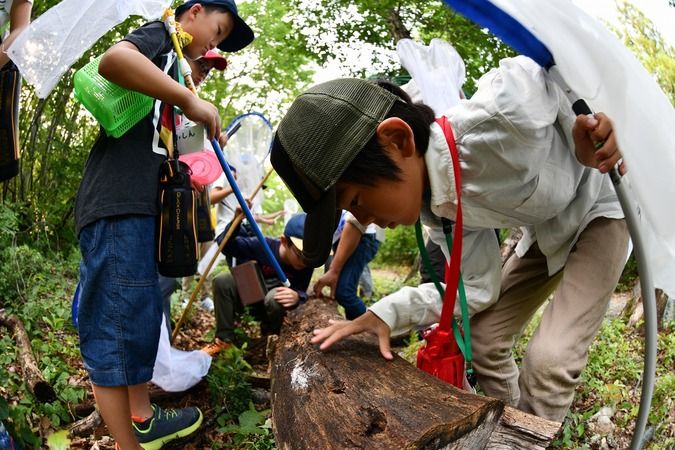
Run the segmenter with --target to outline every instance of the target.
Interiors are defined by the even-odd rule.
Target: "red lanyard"
[[[446,117],[436,119],[444,134],[449,147],[453,167],[457,199],[457,207],[453,238],[450,259],[450,263],[445,278],[446,286],[442,311],[439,326],[444,331],[451,331],[451,324],[453,320],[454,307],[456,300],[459,281],[462,250],[462,236],[463,226],[461,204],[461,176],[458,158],[458,154],[452,129]]]

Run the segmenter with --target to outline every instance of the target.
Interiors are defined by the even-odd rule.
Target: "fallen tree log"
[[[314,299],[288,314],[274,352],[272,368],[272,421],[278,449],[286,450],[327,448],[336,449],[446,449],[487,448],[494,449],[513,448],[532,449],[547,448],[560,425],[510,408],[504,414],[504,406],[500,401],[459,390],[420,370],[399,357],[387,362],[381,357],[373,338],[366,336],[353,336],[339,343],[329,352],[323,353],[309,342],[313,327],[338,317],[334,301]]]
[[[7,314],[4,309],[0,309],[0,325],[10,330],[14,337],[18,353],[23,376],[28,387],[38,401],[44,403],[51,402],[57,399],[54,389],[44,378],[38,366],[31,347],[30,339],[21,320],[16,315]]]
[[[346,339],[329,352],[322,353],[309,343],[311,331],[316,325],[338,316],[333,302],[319,299],[314,299],[289,314],[277,344],[272,371],[272,418],[277,445],[280,449],[355,448],[382,449],[448,449],[485,448],[503,410],[503,404],[497,400],[473,395],[457,389],[414,367],[398,356],[390,363],[382,359],[376,346],[368,337],[359,336]]]
[[[523,412],[511,407],[507,406],[504,411],[495,430],[491,436],[486,448],[489,450],[506,450],[510,449],[527,450],[544,450],[548,447],[560,428],[561,423],[551,421]]]

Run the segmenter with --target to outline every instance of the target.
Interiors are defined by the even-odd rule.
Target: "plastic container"
[[[216,181],[223,172],[222,168],[215,152],[208,150],[204,150],[200,152],[185,154],[179,156],[179,160],[186,163],[191,168],[191,178],[198,183],[204,185],[210,184]]]
[[[102,55],[91,61],[74,74],[74,95],[102,126],[108,135],[118,138],[124,134],[151,111],[154,99],[143,94],[123,88],[107,80],[98,73],[98,67]]]
[[[464,358],[460,351],[452,334],[437,327],[424,334],[424,338],[427,343],[418,350],[417,359],[417,367],[422,370],[460,389],[463,388],[465,375]]]

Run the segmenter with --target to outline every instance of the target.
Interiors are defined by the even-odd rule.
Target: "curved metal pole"
[[[651,274],[648,269],[644,242],[639,229],[639,218],[635,209],[631,205],[629,192],[617,171],[613,169],[610,174],[617,196],[622,207],[634,247],[634,252],[637,263],[643,303],[645,322],[645,341],[642,389],[637,419],[630,447],[631,450],[637,450],[642,449],[644,442],[644,436],[654,391],[657,350],[657,320],[655,290]]]
[[[638,214],[631,200],[630,194],[617,169],[613,168],[609,173],[612,182],[625,218],[630,236],[633,242],[635,255],[639,273],[645,320],[645,352],[642,381],[642,391],[636,424],[630,446],[631,450],[640,450],[643,446],[644,436],[654,390],[657,347],[657,321],[655,291],[651,274],[648,267],[644,241],[641,234]],[[572,104],[572,108],[576,114],[594,114],[586,102],[575,94],[563,78],[556,65],[554,65],[549,68],[549,73],[563,90]]]

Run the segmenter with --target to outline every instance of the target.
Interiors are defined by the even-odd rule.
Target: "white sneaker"
[[[201,302],[201,308],[209,312],[213,312],[214,310],[214,304],[213,300],[209,297],[205,297]]]

